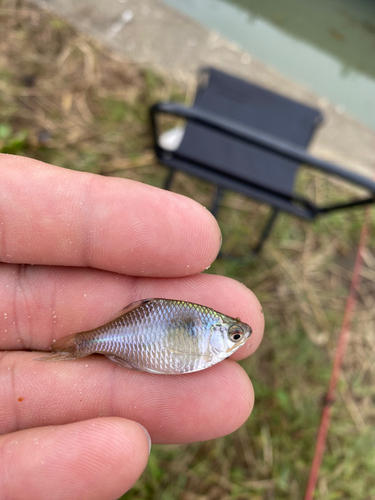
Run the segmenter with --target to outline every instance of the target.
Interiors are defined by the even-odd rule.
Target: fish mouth
[[[245,341],[246,340],[251,336],[252,332],[253,332],[251,327],[249,327],[249,329],[244,336]]]

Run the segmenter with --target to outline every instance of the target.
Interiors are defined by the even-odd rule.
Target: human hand
[[[207,370],[186,375],[168,376],[156,375],[123,369],[99,355],[71,362],[43,363],[34,360],[36,354],[25,350],[48,350],[53,340],[71,333],[90,329],[104,323],[127,304],[142,298],[161,297],[179,299],[203,304],[250,324],[254,332],[248,342],[231,357],[238,360],[252,354],[260,344],[264,324],[260,306],[254,295],[242,285],[228,278],[198,273],[208,267],[217,255],[220,244],[220,232],[215,220],[207,210],[188,198],[128,180],[109,178],[62,169],[23,157],[0,155],[0,350],[0,495],[3,499],[116,499],[132,486],[146,466],[149,450],[148,437],[140,424],[147,429],[153,443],[184,443],[215,438],[233,432],[249,417],[254,401],[251,383],[242,368],[230,358]]]

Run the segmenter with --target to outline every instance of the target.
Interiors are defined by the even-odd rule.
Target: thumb
[[[143,471],[147,463],[150,439],[144,428],[133,421],[113,417],[95,419],[59,426],[51,426],[19,431],[0,437],[0,498],[16,500],[20,499],[37,500],[51,499],[60,500],[115,500],[127,491],[137,480]]]

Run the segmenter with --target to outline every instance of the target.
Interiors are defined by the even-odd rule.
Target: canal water
[[[308,86],[319,95],[324,97],[375,130],[375,0],[162,0],[162,1],[235,42],[253,56],[287,76]]]

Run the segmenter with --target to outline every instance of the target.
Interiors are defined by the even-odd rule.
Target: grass
[[[313,454],[322,406],[327,387],[334,350],[343,315],[357,244],[364,215],[363,208],[354,211],[333,214],[310,224],[282,214],[261,257],[246,264],[219,258],[208,271],[233,277],[253,289],[262,303],[266,318],[266,336],[258,352],[242,364],[254,382],[256,398],[254,412],[246,424],[232,435],[212,441],[181,446],[154,446],[147,469],[133,489],[125,495],[125,499],[240,500],[301,499],[303,495]],[[167,173],[165,168],[155,163],[148,126],[148,106],[159,99],[173,98],[184,101],[186,92],[151,71],[127,62],[78,33],[63,21],[41,11],[27,3],[4,0],[0,3],[0,23],[3,35],[0,39],[0,150],[32,157],[68,168],[125,177],[161,186]],[[373,252],[367,250],[357,308],[343,374],[333,409],[333,416],[316,495],[318,499],[375,499],[375,412],[374,325],[375,261]],[[269,210],[239,195],[227,193],[218,218],[224,235],[224,250],[245,256]],[[174,180],[174,189],[208,206],[213,193],[213,186],[179,173]],[[299,186],[313,197],[322,192],[327,197],[346,194],[345,186],[324,184],[321,178],[302,175]],[[371,235],[370,249],[375,243]]]

